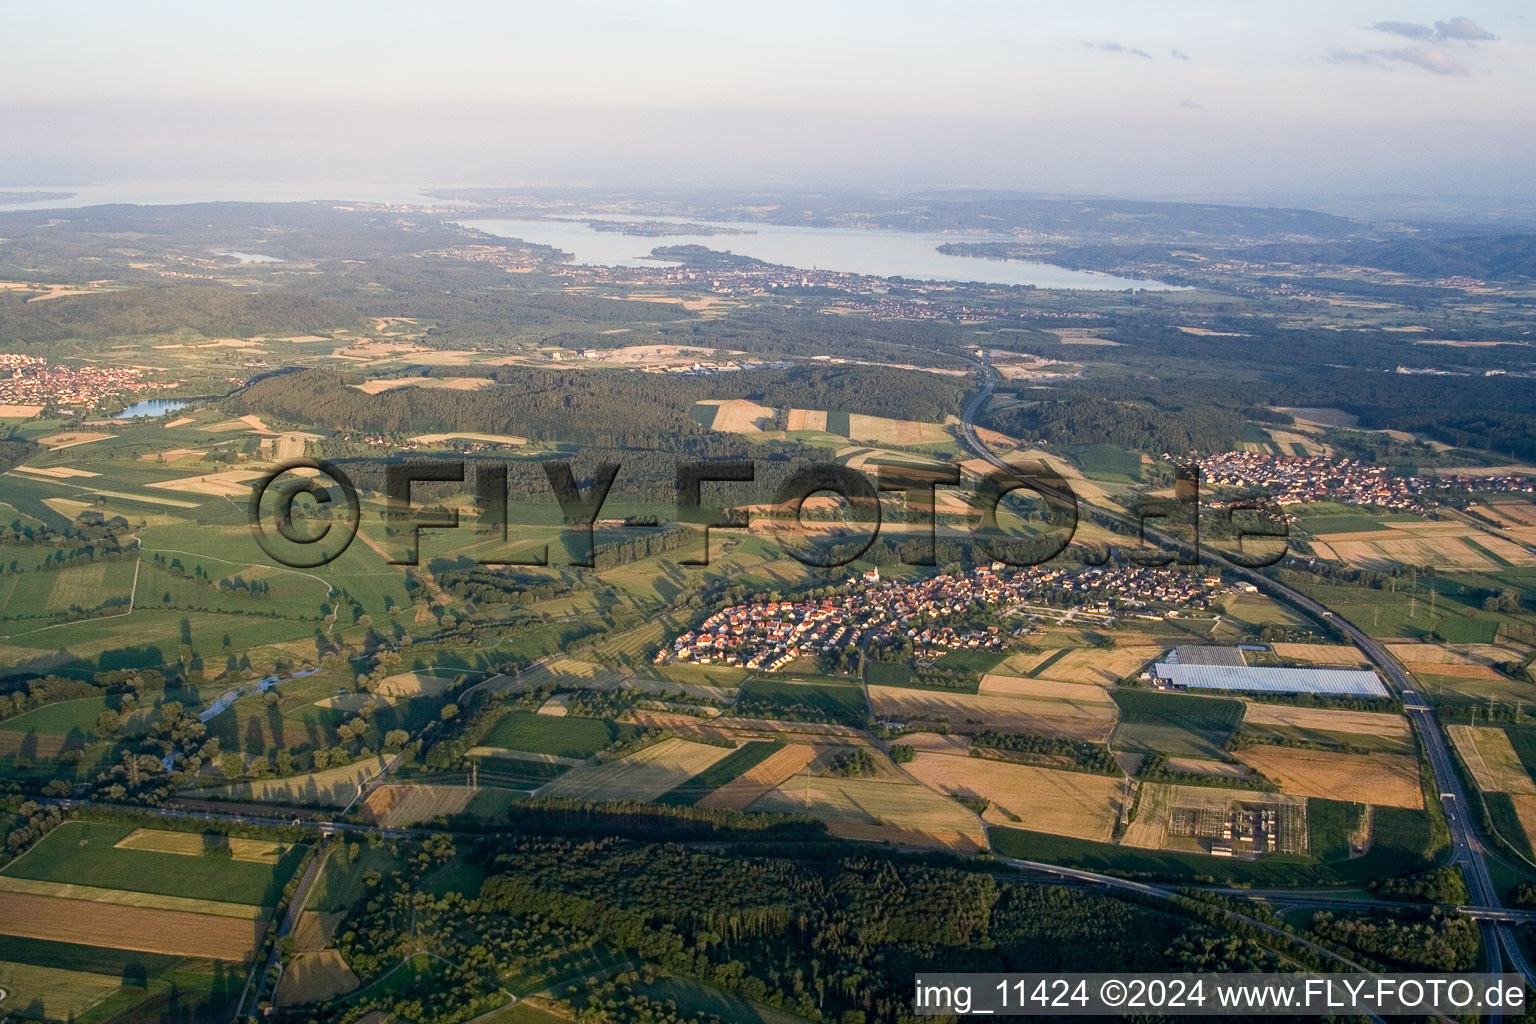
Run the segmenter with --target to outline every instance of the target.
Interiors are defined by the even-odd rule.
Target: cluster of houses
[[[1536,479],[1526,475],[1512,474],[1473,477],[1461,474],[1397,476],[1387,468],[1352,459],[1335,459],[1324,456],[1289,456],[1250,452],[1228,452],[1198,460],[1204,481],[1213,486],[1241,489],[1282,505],[1323,501],[1388,508],[1419,513],[1425,511],[1422,496],[1429,492],[1457,489],[1518,493],[1536,493]]]
[[[121,394],[175,387],[175,383],[143,381],[144,368],[135,367],[101,366],[73,366],[49,363],[46,359],[17,353],[0,353],[0,404],[15,405],[60,406],[90,410]]]
[[[965,573],[945,574],[918,581],[882,581],[877,569],[850,579],[841,593],[821,598],[741,604],[719,611],[655,655],[655,663],[725,664],[755,670],[778,671],[798,658],[856,646],[862,640],[881,648],[909,639],[916,655],[960,648],[1002,649],[1011,635],[994,624],[947,624],[944,620],[969,618],[981,606],[998,613],[1029,612],[1033,607],[1069,605],[1103,613],[1161,609],[1163,614],[1176,614],[1180,608],[1207,608],[1224,586],[1219,578],[1185,571],[1127,566],[1066,569],[1041,567],[1011,570],[1001,562]]]

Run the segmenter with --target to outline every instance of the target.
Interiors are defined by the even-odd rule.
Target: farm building
[[[1153,683],[1160,687],[1179,690],[1194,689],[1282,693],[1306,693],[1331,696],[1389,697],[1388,691],[1373,671],[1324,668],[1296,668],[1185,664],[1164,661],[1155,664],[1151,672]]]

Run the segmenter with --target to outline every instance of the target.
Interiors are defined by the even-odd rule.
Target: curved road
[[[1179,552],[1181,556],[1220,566],[1223,571],[1236,576],[1348,637],[1382,673],[1391,688],[1400,696],[1421,740],[1451,832],[1454,863],[1462,867],[1473,903],[1493,913],[1503,909],[1497,888],[1488,872],[1481,840],[1473,825],[1464,791],[1452,763],[1445,736],[1431,708],[1418,697],[1413,680],[1384,646],[1352,623],[1315,600],[1259,572],[1228,563],[1123,514],[1077,498],[1097,515],[1128,527]],[[1483,932],[1487,973],[1502,972],[1501,946],[1516,970],[1536,984],[1536,976],[1517,944],[1512,923],[1484,917],[1479,924]],[[986,378],[983,386],[966,406],[962,419],[962,437],[977,455],[1002,470],[1016,471],[983,444],[976,433],[974,418],[996,388],[997,374],[989,363],[981,363]]]

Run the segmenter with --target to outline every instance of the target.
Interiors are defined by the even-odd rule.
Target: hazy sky
[[[1295,0],[1282,6],[1215,2],[771,2],[351,3],[74,3],[66,9],[5,0],[6,58],[0,65],[0,185],[145,179],[684,185],[698,183],[940,184],[1150,194],[1387,192],[1528,195],[1536,145],[1536,11],[1528,2]]]

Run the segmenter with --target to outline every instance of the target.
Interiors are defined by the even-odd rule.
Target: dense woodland
[[[378,1007],[407,1013],[426,1024],[460,1021],[485,1009],[476,999],[500,973],[525,971],[540,958],[602,944],[637,955],[647,973],[669,972],[690,977],[764,1005],[781,1007],[812,1021],[865,1022],[911,1020],[910,984],[916,970],[1149,970],[1248,965],[1264,962],[1264,954],[1205,925],[1090,892],[1001,882],[987,875],[883,858],[859,856],[792,860],[607,839],[585,842],[527,838],[498,846],[494,873],[477,896],[433,898],[413,888],[405,877],[378,880],[375,892],[341,927],[343,950],[361,975],[376,975],[412,948],[428,948],[462,967],[453,994],[429,1001],[413,991],[386,998]],[[601,993],[623,1005],[642,979],[639,972]],[[610,1009],[611,1019],[623,1022],[657,1019]],[[334,1010],[319,1010],[309,1019],[330,1020]],[[574,1010],[586,1006],[578,993]]]
[[[500,367],[490,375],[499,386],[467,393],[405,388],[371,396],[350,386],[341,375],[319,369],[276,375],[255,382],[237,397],[244,409],[295,423],[319,423],[342,430],[390,434],[405,430],[442,432],[465,431],[513,434],[535,439],[645,449],[681,450],[701,447],[710,434],[688,417],[694,402],[709,398],[751,398],[763,404],[851,412],[879,409],[884,416],[940,422],[957,411],[966,382],[933,374],[879,367],[846,367],[805,367],[680,378],[613,370],[550,370],[522,367]]]

